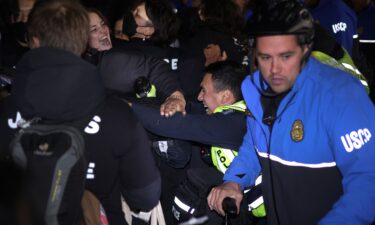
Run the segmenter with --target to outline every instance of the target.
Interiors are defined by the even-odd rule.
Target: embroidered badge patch
[[[291,135],[292,140],[296,142],[300,142],[304,137],[304,129],[303,124],[301,120],[295,120],[292,126]]]

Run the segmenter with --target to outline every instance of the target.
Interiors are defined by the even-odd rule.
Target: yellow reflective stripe
[[[150,91],[148,92],[147,93],[146,97],[156,97],[156,88],[152,83]],[[141,98],[140,97],[137,93],[136,96],[137,98]]]
[[[323,62],[327,60],[333,58],[328,55],[322,52],[318,51],[312,51],[311,54],[311,56],[317,59],[318,61]]]
[[[259,218],[260,217],[265,217],[266,215],[266,211],[265,206],[266,205],[262,204],[260,206],[255,209],[254,209],[251,211],[254,216]]]
[[[151,90],[147,93],[147,97],[156,97],[156,88],[153,84],[151,86]]]
[[[230,164],[238,153],[239,152],[229,149],[212,146],[211,149],[211,157],[213,164],[220,172],[225,173]]]
[[[342,65],[347,69],[351,71],[349,72],[355,73],[354,75],[361,81],[362,85],[364,85],[367,89],[368,85],[367,81],[359,70],[351,65],[343,62]]]
[[[213,146],[211,148],[211,159],[213,164],[220,172],[225,173],[225,172],[234,158],[238,153],[237,151],[229,149]],[[242,112],[245,112],[247,107],[246,106],[245,102],[242,100],[230,105],[226,105],[217,107],[214,111],[214,113],[219,113],[224,111],[230,109]]]
[[[264,205],[264,200],[262,195],[257,195],[259,196],[252,196],[251,199],[248,199],[249,202],[247,203],[248,207],[248,210],[256,217],[262,217],[266,216],[266,213]],[[245,194],[252,190],[254,188],[262,183],[262,174],[261,174],[256,178],[254,187],[244,190],[244,192]]]
[[[222,112],[226,110],[231,109],[243,112],[247,111],[246,110],[246,105],[244,101],[242,100],[240,101],[239,101],[231,105],[226,105],[217,107],[214,111],[214,113]]]
[[[368,84],[366,79],[363,75],[355,66],[350,56],[345,49],[343,49],[345,53],[343,57],[338,61],[332,57],[322,52],[318,51],[312,51],[311,56],[315,58],[319,61],[325,64],[329,65],[338,69],[340,69],[350,73],[354,76],[361,81],[362,84],[366,89],[369,94],[369,89]]]
[[[344,52],[344,56],[338,60],[341,63],[346,63],[351,65],[355,67],[356,69],[356,67],[350,55],[345,48],[342,48],[342,49]]]

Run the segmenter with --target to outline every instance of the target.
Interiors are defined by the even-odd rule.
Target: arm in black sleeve
[[[147,72],[147,76],[151,82],[151,83],[155,85],[157,93],[156,95],[162,102],[173,93],[176,91],[182,91],[179,81],[177,72],[170,69],[170,65],[164,61],[159,59],[146,56],[145,60],[144,67]]]
[[[155,85],[157,92],[157,96],[160,100],[162,102],[175,91],[179,91],[181,90],[177,75],[171,70],[166,62],[146,56],[141,51],[135,50],[112,49],[104,53],[98,67],[104,83],[105,87],[112,90],[123,93],[134,93],[134,84],[136,79],[142,76],[146,77]]]
[[[227,148],[237,149],[241,145],[243,136],[246,131],[246,127],[245,114],[239,112],[235,112],[227,114],[218,113],[211,115],[188,114],[184,116],[180,113],[176,113],[174,116],[167,118],[160,115],[157,109],[137,104],[133,104],[133,109],[139,119],[145,128],[152,132],[162,136],[185,140],[194,141],[209,145],[219,146]]]
[[[153,157],[150,146],[150,142],[148,139],[146,132],[134,115],[132,115],[128,120],[126,126],[128,130],[123,135],[129,135],[129,144],[126,146],[127,150],[125,154],[121,155],[120,170],[120,179],[123,196],[131,209],[134,210],[148,211],[157,205],[161,194],[161,181],[160,174]]]
[[[121,49],[111,49],[103,54],[102,58],[98,66],[99,71],[104,83],[105,87],[109,89],[124,93],[134,93],[134,83],[137,78],[141,76],[147,76],[146,72],[143,65],[145,61],[145,57],[142,53],[138,51],[132,50],[125,51]]]

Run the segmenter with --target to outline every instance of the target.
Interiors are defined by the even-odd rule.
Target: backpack
[[[10,154],[13,162],[23,170],[25,174],[25,187],[23,199],[28,206],[30,213],[30,224],[63,225],[71,225],[78,224],[82,219],[82,212],[80,204],[83,193],[85,182],[86,163],[84,159],[84,140],[82,135],[75,127],[59,124],[50,124],[35,123],[35,121],[23,121],[22,127],[11,141],[10,148]]]

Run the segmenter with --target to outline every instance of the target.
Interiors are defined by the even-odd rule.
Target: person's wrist
[[[168,96],[166,100],[180,100],[184,102],[186,102],[184,97],[178,96],[169,96],[169,98]]]
[[[182,93],[178,92],[176,92],[170,95],[170,96],[166,98],[166,101],[171,100],[181,100],[185,106],[186,102],[186,101]]]
[[[241,192],[242,190],[241,185],[239,183],[231,181],[232,182],[225,182],[224,184],[228,187],[229,187],[234,190]]]

